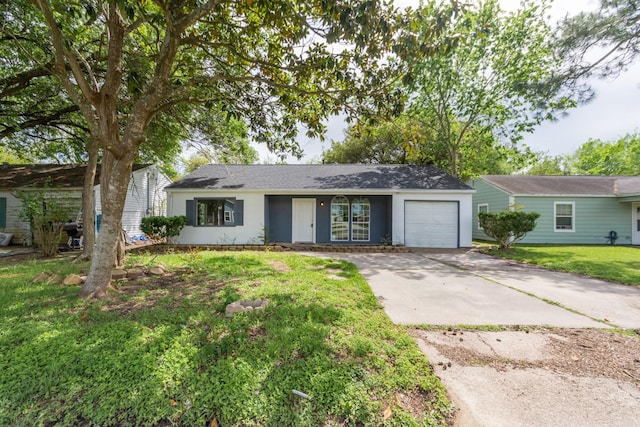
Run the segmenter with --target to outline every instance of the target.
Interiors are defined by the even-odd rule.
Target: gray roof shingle
[[[584,196],[588,195],[597,196],[612,196],[626,194],[640,194],[640,177],[630,176],[538,176],[516,175],[484,175],[480,177],[485,181],[513,195],[567,195]]]
[[[377,189],[392,190],[415,189],[450,190],[471,190],[470,187],[451,176],[432,166],[410,165],[376,165],[327,164],[323,165],[205,165],[166,188],[171,189],[235,189],[258,190],[318,190],[341,189]]]
[[[0,188],[5,189],[11,189],[25,187],[44,187],[46,183],[53,188],[81,188],[83,184],[86,165],[56,164],[0,164]],[[137,164],[133,166],[133,171],[149,166],[145,164]],[[100,165],[98,165],[94,185],[99,184],[99,177]]]

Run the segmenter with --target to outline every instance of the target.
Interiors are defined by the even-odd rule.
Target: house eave
[[[514,197],[542,197],[551,198],[549,197],[558,198],[592,198],[596,197],[605,198],[614,198],[619,197],[613,194],[582,194],[560,193],[547,193],[543,194],[537,193],[515,193],[510,195]]]
[[[406,194],[421,194],[428,193],[451,194],[449,193],[460,194],[472,194],[476,192],[474,189],[402,189],[398,188],[376,189],[352,189],[354,188],[316,189],[311,188],[305,189],[258,189],[236,188],[164,188],[167,193],[177,192],[175,193],[198,193],[205,192],[228,193],[259,193],[273,195],[307,195],[311,194],[324,195],[347,194],[369,194],[373,195]]]

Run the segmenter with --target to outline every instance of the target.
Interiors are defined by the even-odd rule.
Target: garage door
[[[458,248],[458,202],[410,201],[405,201],[405,246],[411,247]]]

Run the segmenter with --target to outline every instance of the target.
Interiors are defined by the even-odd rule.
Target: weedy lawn
[[[170,273],[163,277],[148,277],[141,281],[119,282],[107,301],[86,301],[79,298],[77,286],[34,284],[31,279],[45,269],[64,275],[88,270],[87,264],[70,264],[70,258],[0,263],[0,425],[75,425],[208,426],[214,421],[222,426],[444,425],[451,408],[442,387],[412,339],[388,319],[374,295],[353,265],[346,262],[279,253],[237,253],[197,252],[165,255],[130,255],[126,263],[150,266],[163,261]],[[271,303],[264,311],[224,318],[225,305],[238,299],[270,299]],[[294,389],[307,394],[309,400],[292,393]]]
[[[487,253],[496,256],[525,262],[542,266],[549,269],[587,275],[593,277],[636,286],[640,286],[640,248],[610,245],[596,246],[585,245],[581,246],[544,245],[516,245],[510,250],[503,251],[497,250],[488,250]]]

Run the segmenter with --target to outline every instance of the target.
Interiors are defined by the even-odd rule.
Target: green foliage
[[[527,233],[533,230],[536,225],[536,220],[540,217],[540,213],[519,211],[494,212],[478,212],[480,226],[486,234],[494,239],[499,245],[499,249],[509,249],[513,243],[525,237]]]
[[[140,230],[152,240],[163,241],[171,240],[171,238],[179,235],[181,231],[187,223],[187,216],[173,216],[169,217],[159,216],[150,216],[141,219]]]
[[[62,274],[84,271],[89,266],[64,261],[5,263],[0,267],[0,348],[11,349],[0,356],[0,403],[0,425],[101,425],[164,425],[207,426],[214,416],[224,426],[259,425],[298,426],[338,425],[384,425],[427,426],[445,425],[451,409],[444,390],[414,341],[400,328],[393,325],[364,280],[351,263],[286,254],[193,252],[180,254],[153,256],[133,255],[127,261],[133,265],[162,261],[176,275],[171,282],[168,277],[151,279],[142,286],[130,286],[97,305],[78,298],[76,287],[33,284],[30,280],[44,268]],[[223,317],[224,305],[236,299],[269,299],[272,303],[262,312]],[[413,415],[414,408],[405,408],[395,399],[398,393],[412,394],[424,404],[424,412]],[[392,419],[385,421],[381,414],[388,403],[393,405]],[[291,393],[294,388],[311,396],[310,400],[300,399]],[[337,269],[343,281],[334,279]]]
[[[576,273],[611,281],[633,285],[640,286],[640,277],[637,266],[638,249],[633,247],[614,246],[608,245],[598,246],[592,245],[578,246],[556,245],[516,245],[509,251],[490,251],[489,254],[542,266],[554,270]]]
[[[394,164],[421,163],[420,159],[408,157],[406,146],[408,141],[415,139],[417,131],[416,124],[404,115],[391,121],[365,127],[352,126],[348,129],[343,142],[332,141],[331,148],[323,154],[326,163],[351,163],[374,164]]]
[[[524,1],[519,10],[509,13],[502,11],[498,1],[490,0],[468,9],[439,36],[442,41],[451,41],[452,47],[437,55],[417,60],[411,76],[409,113],[429,131],[425,138],[414,142],[413,151],[439,153],[440,167],[455,176],[465,179],[478,173],[477,165],[490,164],[497,152],[503,160],[506,153],[495,149],[503,141],[508,141],[507,148],[519,141],[523,133],[532,131],[542,121],[552,118],[554,112],[573,106],[573,102],[546,89],[544,83],[560,69],[560,62],[555,58],[550,42],[551,30],[546,21],[547,2]],[[430,17],[437,8],[434,3],[429,3],[422,16]],[[425,20],[427,33],[429,20]]]
[[[569,167],[572,174],[583,175],[640,175],[640,135],[636,134],[629,134],[614,142],[610,142],[592,139],[581,145],[573,154],[568,157]]]
[[[35,242],[46,257],[54,257],[57,253],[64,224],[71,218],[75,218],[79,209],[77,203],[65,197],[63,192],[54,192],[47,184],[43,188],[33,189],[23,189],[17,192],[17,196],[21,201],[21,206],[20,217],[31,224],[31,230],[34,236]]]
[[[561,24],[555,42],[555,46],[559,56],[565,60],[566,68],[562,76],[565,81],[565,86],[582,94],[583,98],[588,99],[592,94],[589,86],[581,85],[583,79],[593,75],[604,78],[616,77],[636,60],[640,51],[640,9],[636,1],[630,0],[600,0],[600,8],[592,12],[582,12],[577,15],[566,18]]]

